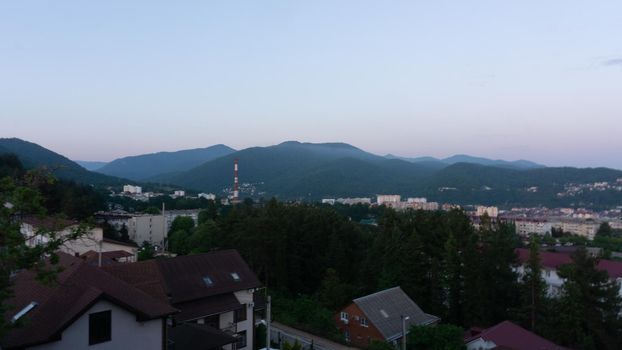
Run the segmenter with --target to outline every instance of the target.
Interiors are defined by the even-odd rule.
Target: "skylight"
[[[212,280],[209,276],[204,276],[202,279],[206,286],[212,286],[214,284]]]
[[[233,279],[233,280],[237,282],[241,280],[240,276],[235,272],[234,272],[230,274]]]
[[[12,323],[14,323],[33,309],[38,305],[38,303],[33,301],[12,317],[11,322]]]
[[[381,309],[380,312],[381,313],[383,317],[388,318],[389,316],[385,310],[383,309]]]

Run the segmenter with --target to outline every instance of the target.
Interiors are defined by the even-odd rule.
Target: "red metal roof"
[[[466,344],[479,339],[493,342],[498,348],[502,349],[506,348],[516,350],[565,350],[565,348],[556,344],[509,321],[504,321],[494,326],[486,329],[465,339]]]
[[[558,269],[561,265],[570,264],[572,261],[570,254],[566,253],[559,253],[555,252],[541,251],[540,254],[541,266],[551,269]],[[601,259],[598,264],[597,268],[606,271],[609,275],[609,277],[613,279],[622,277],[622,262],[609,260]],[[516,249],[519,260],[523,264],[527,262],[530,254],[528,249],[522,248]]]

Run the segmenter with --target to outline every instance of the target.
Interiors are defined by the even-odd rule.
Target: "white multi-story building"
[[[377,205],[386,205],[388,206],[396,204],[401,202],[401,196],[399,195],[377,195],[377,202],[376,200]]]
[[[321,200],[321,203],[324,204],[334,205],[336,201],[334,198],[325,198]]]
[[[175,190],[173,194],[176,197],[185,197],[186,194],[184,190]]]
[[[354,198],[339,198],[335,201],[338,203],[346,205],[366,204],[371,204],[371,198],[366,198],[362,197],[360,198],[356,197]]]
[[[494,218],[498,217],[498,208],[493,206],[487,207],[489,206],[477,206],[476,209],[476,216],[480,217],[484,215],[486,213],[489,217]]]
[[[130,185],[124,185],[123,187],[123,191],[124,193],[135,194],[141,194],[142,192],[142,187],[138,186]]]
[[[171,226],[173,221],[178,217],[188,217],[193,219],[195,226],[198,225],[198,218],[200,209],[191,209],[187,210],[164,210],[164,214],[166,221],[166,228],[167,232],[170,231]]]
[[[216,200],[216,195],[211,193],[199,193],[198,196],[198,198],[203,198],[209,200]]]
[[[537,220],[523,219],[521,220],[517,220],[514,222],[517,234],[521,236],[527,236],[531,234],[544,235],[551,232],[551,229],[554,225],[550,222],[542,220]]]
[[[409,203],[427,203],[427,198],[421,197],[417,197],[419,198],[408,198],[407,201]]]
[[[165,217],[162,215],[141,215],[132,217],[128,222],[128,234],[130,238],[139,245],[143,245],[143,242],[147,242],[155,246],[164,247],[165,242],[168,232],[166,228]]]

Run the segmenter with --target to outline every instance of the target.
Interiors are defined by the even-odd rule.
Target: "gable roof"
[[[540,255],[541,265],[549,269],[558,269],[560,266],[572,263],[571,255],[567,253],[550,252],[546,251],[540,251]],[[622,278],[622,262],[602,259],[599,259],[597,267],[600,270],[606,271],[611,279]],[[517,248],[516,250],[520,262],[524,264],[528,261],[530,254],[529,249],[523,248]]]
[[[509,321],[504,321],[490,328],[482,330],[482,331],[465,339],[465,343],[469,343],[481,339],[493,342],[498,349],[529,350],[562,350],[567,348],[558,345]]]
[[[173,304],[185,302],[211,296],[243,290],[257,288],[262,285],[236,250],[224,250],[207,253],[183,256],[167,259],[156,259],[166,290]],[[204,281],[206,276],[214,283],[208,286]],[[234,275],[240,278],[235,280]]]
[[[31,271],[21,271],[14,280],[13,288],[15,296],[6,303],[16,307],[6,316],[10,318],[32,302],[39,304],[22,318],[26,321],[24,326],[11,331],[2,341],[2,348],[25,347],[49,342],[57,339],[64,330],[99,300],[107,300],[137,315],[137,319],[143,321],[164,317],[178,311],[174,308],[151,297],[137,289],[98,268],[91,266],[80,259],[64,253],[59,253],[59,266],[65,269],[57,277],[57,283],[51,286],[42,285],[36,278],[36,273]]]
[[[363,297],[352,300],[365,314],[369,320],[381,333],[388,342],[402,336],[402,316],[407,316],[410,318],[406,322],[407,328],[413,325],[425,325],[433,323],[440,319],[435,316],[427,314],[411,299],[406,294],[400,287],[394,287]]]

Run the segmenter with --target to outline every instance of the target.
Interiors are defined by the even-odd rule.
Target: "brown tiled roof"
[[[175,304],[175,307],[181,311],[174,316],[177,322],[183,322],[196,319],[202,317],[213,315],[235,310],[243,307],[233,293],[219,295],[179,304]]]
[[[163,282],[163,278],[156,262],[154,259],[127,264],[123,264],[103,266],[102,269],[120,279],[149,295],[161,301],[168,303],[169,299]]]
[[[540,251],[540,257],[541,265],[549,269],[558,269],[560,266],[572,263],[572,258],[570,254],[544,251]],[[622,277],[622,262],[610,260],[600,259],[598,261],[597,269],[606,271],[611,279],[614,279]],[[521,248],[517,248],[515,251],[517,252],[519,261],[524,264],[529,260],[530,254],[529,249]]]
[[[7,349],[25,347],[57,340],[63,330],[90,308],[94,304],[100,300],[107,300],[136,314],[138,320],[147,320],[159,318],[175,313],[177,310],[168,305],[157,300],[102,270],[85,263],[82,259],[73,257],[67,254],[59,253],[60,259],[60,264],[65,270],[58,275],[57,282],[54,286],[43,286],[36,278],[35,272],[25,271],[18,274],[14,281],[14,291],[15,297],[6,303],[15,307],[8,315],[9,319],[33,301],[39,304],[21,319],[25,320],[25,325],[12,331],[1,341],[2,348]]]
[[[156,260],[162,274],[167,292],[171,298],[171,302],[175,304],[221,294],[260,287],[262,285],[236,250],[224,250],[200,254],[184,256],[168,259],[160,259]],[[204,281],[204,277],[209,277],[214,284],[207,286]],[[231,274],[239,275],[239,281],[235,281]]]
[[[59,218],[51,217],[26,216],[22,218],[22,222],[30,225],[36,228],[49,230],[52,231],[57,231],[65,229],[67,227],[78,224],[78,222],[76,221]]]

